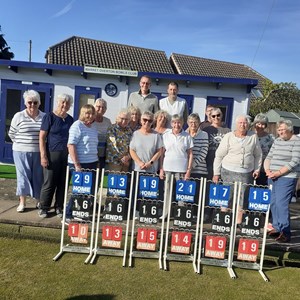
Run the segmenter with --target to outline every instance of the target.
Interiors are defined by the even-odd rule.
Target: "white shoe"
[[[19,204],[19,206],[17,208],[17,212],[24,212],[25,210],[25,206],[26,208],[25,204]]]
[[[291,200],[292,204],[293,203],[297,202],[297,200],[295,196],[293,196]]]

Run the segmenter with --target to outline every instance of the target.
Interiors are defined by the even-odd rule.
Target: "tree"
[[[250,115],[253,116],[257,115],[259,113],[265,113],[272,109],[277,109],[283,111],[293,112],[298,113],[300,112],[300,91],[297,87],[295,83],[288,82],[274,83],[270,82],[272,81],[266,80],[263,85],[263,97],[252,99],[250,103]]]
[[[10,52],[10,47],[8,47],[8,45],[5,39],[4,38],[4,34],[0,34],[0,59],[3,59],[10,60],[14,58],[14,53],[12,52]],[[1,25],[0,27],[0,32],[1,30]]]

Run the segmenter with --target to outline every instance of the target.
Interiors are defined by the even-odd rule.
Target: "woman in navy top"
[[[43,119],[40,132],[40,144],[41,164],[43,168],[44,177],[44,181],[42,186],[40,199],[41,201],[41,209],[39,212],[39,216],[43,218],[47,217],[48,212],[51,206],[52,200],[55,192],[55,212],[58,217],[62,217],[62,213],[65,189],[66,171],[68,155],[68,150],[67,145],[70,127],[73,123],[73,118],[67,113],[69,110],[73,102],[73,96],[66,94],[62,94],[57,97],[57,105],[54,111],[46,114]]]

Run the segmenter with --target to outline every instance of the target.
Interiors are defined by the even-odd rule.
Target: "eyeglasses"
[[[220,114],[216,114],[218,115],[211,115],[212,118],[219,117],[220,117]]]
[[[147,123],[145,122],[151,123],[154,121],[151,119],[142,118],[143,122],[144,122]]]
[[[38,105],[38,101],[28,101],[27,104],[29,105],[33,105],[31,104],[35,105]]]

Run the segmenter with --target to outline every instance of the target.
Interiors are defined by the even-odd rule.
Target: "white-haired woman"
[[[242,189],[239,204],[239,208],[238,225],[242,222],[243,209],[244,203],[245,184],[249,184],[253,183],[253,178],[257,178],[259,176],[262,160],[262,153],[258,138],[254,132],[249,130],[251,120],[249,116],[245,115],[239,115],[236,119],[236,129],[232,132],[226,133],[216,151],[214,163],[214,171],[213,182],[218,183],[221,177],[223,182],[230,183],[237,181],[238,182],[242,182]]]
[[[171,124],[172,130],[167,131],[163,136],[163,146],[162,153],[160,161],[160,179],[164,179],[166,176],[165,183],[165,190],[167,202],[169,200],[171,179],[171,176],[173,173],[177,181],[182,176],[184,180],[188,180],[191,176],[193,159],[193,153],[192,149],[194,145],[192,138],[187,132],[183,131],[184,119],[176,113],[171,119]]]
[[[293,128],[291,120],[282,120],[277,123],[277,130],[278,136],[275,140],[264,162],[264,167],[269,180],[269,184],[272,184],[271,201],[272,223],[273,229],[269,232],[269,236],[274,237],[279,242],[289,242],[291,237],[290,223],[289,204],[294,194],[297,182],[300,172],[300,138],[293,133]]]
[[[13,148],[13,155],[17,176],[17,188],[16,195],[19,196],[19,205],[17,208],[17,212],[23,212],[26,207],[26,196],[30,196],[36,199],[38,204],[40,197],[40,193],[43,180],[43,171],[40,163],[39,134],[44,113],[39,110],[40,102],[40,94],[34,90],[29,90],[24,92],[23,97],[26,108],[20,112],[15,114],[12,120],[8,135],[11,139],[13,143],[12,150]]]
[[[264,161],[275,139],[273,135],[266,132],[266,129],[268,125],[268,117],[264,114],[260,113],[255,116],[253,123],[253,128],[256,133],[258,137],[259,141],[262,151],[262,166],[260,174],[261,175],[257,178],[256,183],[258,185],[267,185],[268,183],[268,178],[263,167]]]
[[[94,123],[97,129],[98,133],[98,151],[99,165],[100,169],[104,168],[105,166],[105,162],[106,142],[106,136],[108,128],[111,126],[111,122],[109,118],[105,117],[104,115],[107,109],[107,101],[101,98],[97,98],[99,99],[96,99],[94,105],[96,112],[95,121]]]
[[[66,172],[68,153],[67,145],[69,134],[69,130],[73,122],[73,118],[67,113],[73,103],[73,96],[66,94],[61,94],[57,96],[55,109],[51,112],[46,114],[43,118],[39,138],[41,160],[41,164],[43,168],[44,180],[41,190],[40,201],[40,207],[39,216],[43,218],[47,217],[52,201],[54,195],[55,193],[55,212],[58,217],[62,217],[63,204],[64,200]]]
[[[116,123],[110,126],[107,133],[107,140],[106,157],[107,169],[114,171],[122,171],[126,172],[129,171],[130,161],[131,163],[131,158],[129,154],[129,145],[132,135],[132,129],[128,126],[130,119],[130,112],[126,109],[122,109],[118,114],[116,119]]]

